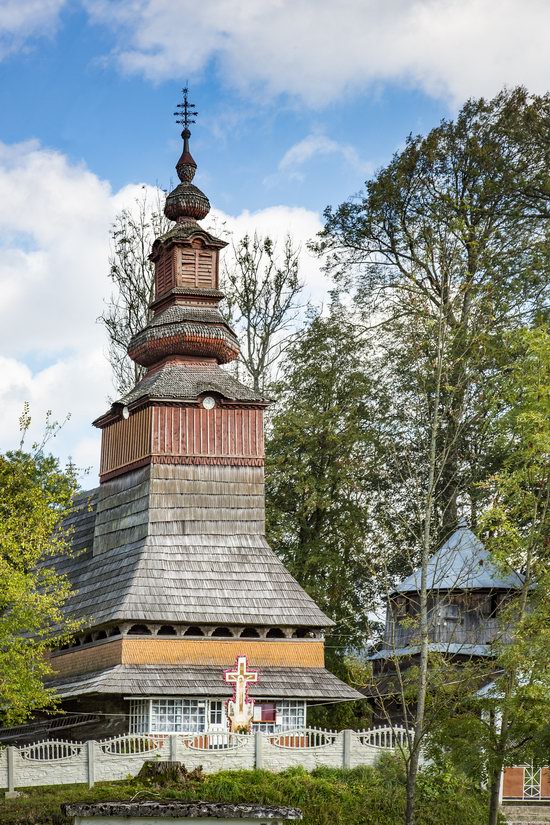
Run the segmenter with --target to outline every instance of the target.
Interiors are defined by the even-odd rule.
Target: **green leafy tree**
[[[426,136],[408,137],[405,147],[367,183],[364,194],[326,212],[326,225],[316,249],[327,255],[327,268],[341,291],[353,291],[357,316],[376,345],[378,386],[385,389],[387,450],[381,452],[382,470],[394,495],[382,497],[376,518],[386,539],[385,558],[392,558],[391,534],[398,522],[404,538],[393,545],[411,566],[420,565],[418,628],[419,664],[415,674],[413,734],[407,768],[407,825],[414,823],[419,750],[426,733],[426,713],[430,700],[426,571],[428,558],[456,526],[459,509],[470,511],[474,525],[491,492],[480,483],[502,470],[508,447],[502,430],[503,394],[511,354],[502,344],[509,334],[543,313],[550,265],[548,147],[550,136],[550,96],[535,97],[518,88],[489,100],[469,100],[454,120],[445,120]]]
[[[474,699],[470,698],[461,711],[442,723],[441,740],[457,762],[486,779],[490,792],[488,824],[496,825],[498,818],[499,792],[502,771],[505,766],[527,762],[546,764],[550,753],[550,587],[550,335],[543,326],[508,336],[505,343],[513,358],[513,365],[508,374],[503,394],[506,410],[500,425],[508,446],[506,459],[501,470],[484,483],[492,503],[481,518],[486,544],[503,571],[517,570],[524,576],[524,583],[503,613],[503,630],[500,643],[495,646],[497,657],[492,682]],[[512,628],[511,639],[506,629]]]
[[[372,574],[374,561],[365,542],[376,433],[369,423],[373,388],[365,366],[365,343],[341,308],[334,308],[328,317],[314,317],[307,329],[289,349],[284,378],[277,388],[279,402],[266,448],[267,466],[268,533],[271,541],[291,571],[317,602],[338,624],[333,640],[340,640],[343,648],[361,644],[368,633],[367,612],[375,590]]]
[[[55,694],[44,686],[44,680],[52,671],[46,653],[67,641],[77,626],[64,622],[62,608],[69,593],[68,581],[46,566],[52,557],[68,550],[68,533],[61,522],[70,512],[77,485],[74,467],[61,468],[57,459],[44,453],[43,445],[34,445],[30,452],[25,451],[23,439],[19,449],[0,455],[0,719],[3,725],[23,722],[36,711],[52,709],[56,704]],[[30,421],[27,406],[21,420],[23,432],[27,431]],[[55,432],[57,426],[49,422],[46,429],[47,437]]]
[[[418,319],[442,314],[446,326],[445,379],[439,390],[438,454],[447,456],[436,490],[436,532],[441,540],[455,527],[459,505],[471,507],[474,524],[484,492],[478,483],[499,469],[504,455],[494,429],[499,410],[494,403],[507,354],[501,343],[507,331],[525,325],[543,304],[550,269],[548,147],[550,140],[550,96],[536,97],[521,89],[506,91],[491,100],[471,100],[464,105],[455,120],[445,120],[426,136],[410,136],[401,151],[366,184],[364,194],[326,212],[326,224],[317,248],[328,256],[327,268],[343,291],[355,288],[355,301],[366,327],[377,327],[377,337],[388,353],[397,422],[402,421],[407,398],[420,391],[415,376],[425,377],[424,366],[431,342],[409,332],[418,328]],[[408,437],[415,440],[414,427],[409,426]],[[432,385],[436,383],[435,361],[432,368]]]
[[[369,610],[377,593],[375,571],[377,566],[376,551],[369,545],[367,531],[371,491],[377,483],[376,475],[377,433],[370,423],[373,386],[365,366],[367,345],[341,307],[335,305],[327,317],[315,316],[306,329],[288,350],[283,378],[276,389],[278,402],[266,448],[267,531],[270,542],[299,582],[337,625],[326,637],[327,658],[330,668],[355,686],[363,686],[367,680],[366,670],[350,655],[363,645],[370,632]],[[369,712],[365,704],[343,709],[317,712],[316,721],[338,726],[365,721]]]

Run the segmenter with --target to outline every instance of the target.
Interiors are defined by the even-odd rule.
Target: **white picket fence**
[[[0,751],[0,787],[13,791],[17,787],[80,783],[87,783],[91,788],[96,781],[118,780],[137,775],[145,760],[180,761],[189,769],[201,766],[206,773],[223,770],[260,768],[277,772],[293,766],[301,766],[308,770],[321,766],[352,768],[361,765],[373,765],[381,752],[407,747],[407,731],[402,728],[376,728],[366,731],[332,731],[313,728],[306,728],[274,733],[237,734],[218,732],[125,735],[99,741],[76,742],[60,740],[48,740],[20,747],[8,746]]]

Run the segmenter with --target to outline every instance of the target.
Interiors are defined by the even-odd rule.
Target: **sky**
[[[533,92],[544,93],[550,84],[550,3],[546,0],[304,0],[0,0],[0,451],[19,446],[19,419],[25,400],[31,404],[31,439],[40,438],[48,409],[58,421],[70,417],[50,447],[64,462],[70,457],[83,471],[83,486],[96,485],[100,435],[90,422],[107,408],[113,393],[104,329],[96,322],[112,289],[108,277],[109,229],[117,213],[154,187],[169,188],[175,178],[174,166],[182,147],[173,114],[186,82],[199,113],[190,144],[199,169],[195,180],[213,203],[212,217],[238,236],[255,231],[281,239],[290,231],[302,248],[302,272],[311,301],[322,303],[329,285],[305,243],[321,229],[323,209],[359,192],[365,181],[400,149],[409,133],[425,133],[444,117],[452,117],[468,97],[495,94],[504,86],[525,85]]]

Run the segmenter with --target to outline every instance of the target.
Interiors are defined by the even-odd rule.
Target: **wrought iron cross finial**
[[[188,88],[187,86],[182,89],[183,97],[183,101],[177,104],[178,111],[174,112],[174,116],[176,117],[176,122],[183,126],[184,130],[188,129],[190,125],[196,123],[196,117],[198,114],[194,104],[188,102]]]

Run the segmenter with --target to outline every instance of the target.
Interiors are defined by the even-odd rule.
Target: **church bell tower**
[[[222,367],[239,356],[238,340],[219,311],[219,255],[225,244],[198,224],[209,214],[209,200],[193,182],[196,166],[188,145],[195,112],[185,91],[178,118],[182,124],[183,151],[176,167],[180,183],[166,198],[165,213],[174,225],[153,243],[151,258],[155,267],[155,290],[149,323],[129,342],[128,355],[146,369],[142,379],[93,423],[102,430],[100,487],[82,495],[71,523],[74,554],[55,562],[74,588],[63,611],[83,622],[83,630],[69,646],[53,654],[54,686],[68,711],[104,714],[107,707],[116,713],[109,729],[104,715],[86,735],[105,736],[108,732],[174,732],[227,725],[223,702],[232,692],[223,674],[239,659],[248,675],[260,673],[259,683],[251,688],[258,703],[258,725],[305,726],[307,704],[316,701],[347,701],[361,696],[324,669],[324,629],[333,624],[294,579],[268,545],[265,535],[264,456],[263,415],[267,402]]]
[[[219,255],[226,243],[212,235],[198,224],[210,211],[209,199],[193,182],[197,166],[189,150],[190,128],[196,113],[184,89],[184,101],[179,105],[178,122],[182,123],[183,151],[176,166],[180,184],[166,197],[165,214],[175,225],[154,243],[150,258],[155,264],[155,297],[151,304],[152,320],[129,342],[128,355],[147,370],[145,376],[130,392],[113,404],[109,412],[94,422],[102,431],[100,479],[102,483],[147,464],[253,466],[263,466],[263,412],[266,402],[219,367],[238,358],[239,348],[236,336],[220,314],[218,306],[223,294],[219,288]]]

